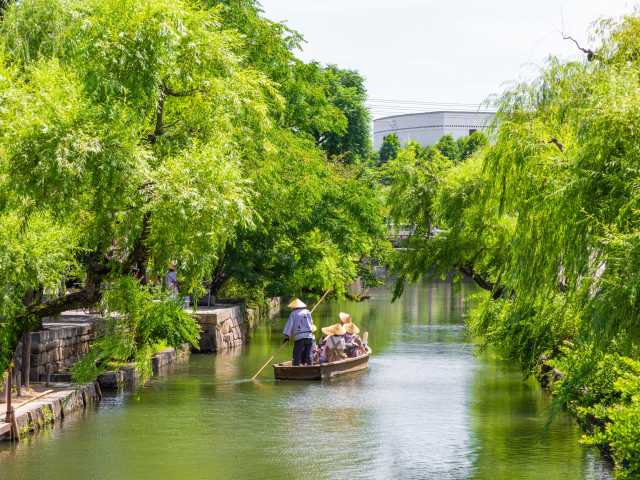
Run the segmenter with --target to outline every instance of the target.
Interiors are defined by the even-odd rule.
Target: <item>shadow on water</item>
[[[457,288],[443,282],[409,287],[402,299],[392,304],[389,289],[374,290],[370,302],[341,302],[322,305],[314,316],[321,326],[335,322],[339,311],[348,311],[363,331],[369,331],[373,354],[366,372],[326,382],[275,382],[269,366],[255,383],[248,380],[280,344],[284,317],[258,326],[248,347],[216,356],[193,355],[188,365],[146,387],[142,395],[123,395],[104,400],[99,407],[17,447],[0,446],[0,476],[2,480],[53,478],[75,479],[207,479],[211,478],[256,479],[394,478],[403,479],[609,479],[609,473],[597,453],[578,444],[579,432],[572,420],[561,414],[547,429],[549,399],[534,382],[524,382],[518,370],[485,354],[479,355],[463,325],[466,295],[474,288],[466,283]],[[287,352],[273,360],[285,360]]]

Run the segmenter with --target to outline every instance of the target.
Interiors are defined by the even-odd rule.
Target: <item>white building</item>
[[[496,114],[490,112],[458,111],[438,111],[434,112],[416,113],[385,117],[374,120],[374,149],[379,150],[385,136],[394,133],[399,137],[401,144],[405,144],[410,140],[414,140],[424,146],[433,145],[443,136],[449,134],[455,139],[468,135],[478,130],[485,131]]]

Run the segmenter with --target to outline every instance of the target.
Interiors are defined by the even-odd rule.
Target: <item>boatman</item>
[[[292,309],[283,331],[284,337],[283,343],[288,342],[292,336],[294,340],[293,359],[293,366],[304,365],[311,365],[312,361],[311,356],[313,347],[315,326],[311,314],[306,305],[300,299],[296,298],[289,303],[288,307]]]

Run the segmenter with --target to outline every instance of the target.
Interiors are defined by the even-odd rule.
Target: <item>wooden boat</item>
[[[371,350],[368,346],[368,353],[356,357],[348,358],[338,361],[319,364],[308,366],[292,366],[292,361],[289,361],[273,365],[275,378],[279,380],[320,380],[333,378],[342,375],[363,370],[368,368],[368,361],[371,354]]]

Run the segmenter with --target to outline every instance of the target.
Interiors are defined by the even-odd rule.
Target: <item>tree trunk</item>
[[[21,370],[22,384],[25,388],[29,388],[30,384],[30,367],[31,345],[31,336],[30,332],[25,332],[22,336],[22,355]]]
[[[12,419],[12,407],[11,403],[12,387],[12,369],[13,368],[9,367],[8,371],[6,387],[6,410],[5,423],[11,423]]]
[[[488,291],[492,293],[492,297],[495,301],[502,296],[503,291],[503,287],[498,287],[482,277],[481,275],[476,272],[472,265],[468,264],[458,266],[459,271],[473,279],[476,284],[483,289]]]

